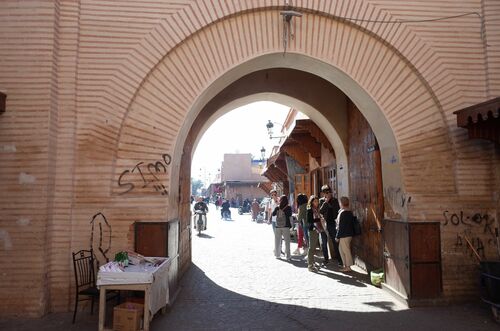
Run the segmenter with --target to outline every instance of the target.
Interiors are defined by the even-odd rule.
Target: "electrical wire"
[[[483,18],[478,12],[470,12],[466,13],[457,15],[441,17],[430,19],[407,20],[399,20],[401,19],[393,20],[374,20],[354,18],[351,17],[333,16],[339,19],[347,20],[355,22],[374,23],[383,23],[387,24],[404,23],[420,23],[440,21],[458,18],[467,16],[474,15],[478,16],[482,22]]]

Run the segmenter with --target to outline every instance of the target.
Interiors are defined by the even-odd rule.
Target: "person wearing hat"
[[[335,239],[337,234],[336,225],[336,221],[340,208],[338,200],[334,197],[331,188],[327,185],[323,185],[321,189],[322,196],[323,196],[320,200],[320,212],[326,222],[328,234],[332,242],[334,248],[335,258],[337,258],[338,264],[342,268],[343,264],[339,249],[339,243]]]

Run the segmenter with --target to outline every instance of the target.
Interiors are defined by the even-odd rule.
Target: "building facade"
[[[260,175],[261,167],[261,160],[252,160],[252,155],[247,153],[238,153],[236,154],[224,154],[224,158],[221,167],[221,186],[223,187],[222,196],[231,202],[235,202],[233,206],[239,207],[246,199],[250,200],[263,198],[266,194],[260,187],[259,183],[267,182],[267,178]]]
[[[496,0],[420,1],[416,2],[389,0],[290,1],[288,6],[283,0],[225,1],[212,0],[184,1],[16,1],[0,1],[0,91],[6,95],[5,110],[0,115],[0,260],[5,267],[0,274],[0,314],[31,316],[69,310],[74,294],[71,252],[94,245],[90,220],[99,213],[105,214],[111,228],[109,254],[134,247],[133,223],[138,220],[169,222],[168,254],[174,259],[170,283],[174,285],[190,264],[190,163],[197,140],[218,117],[240,105],[259,100],[273,100],[301,110],[324,132],[335,153],[339,196],[363,191],[363,187],[353,186],[349,174],[360,174],[360,185],[364,185],[356,156],[368,147],[363,135],[353,139],[357,127],[349,127],[346,97],[354,104],[376,138],[380,157],[380,181],[384,210],[402,222],[439,221],[439,239],[442,270],[441,298],[451,300],[476,295],[477,264],[465,236],[483,259],[498,257],[494,230],[498,225],[500,205],[500,152],[497,142],[469,138],[466,130],[457,126],[455,111],[500,96],[500,29],[495,21],[500,15],[500,3]],[[302,16],[283,20],[283,9],[299,11]]]

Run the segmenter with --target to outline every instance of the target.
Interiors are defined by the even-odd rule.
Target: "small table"
[[[131,265],[125,268],[125,272],[105,272],[99,271],[97,278],[97,286],[100,291],[99,314],[98,331],[111,330],[104,328],[106,305],[106,290],[121,290],[144,291],[145,295],[144,300],[144,324],[143,331],[149,331],[149,325],[150,321],[156,312],[164,307],[169,303],[168,280],[168,273],[171,262],[171,258],[145,258],[148,259],[165,259],[160,265],[155,266],[151,264],[141,265]]]

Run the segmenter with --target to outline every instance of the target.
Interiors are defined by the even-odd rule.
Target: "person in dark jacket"
[[[223,217],[225,212],[227,212],[229,216],[230,219],[231,217],[230,204],[228,200],[226,198],[221,205],[221,220]]]
[[[303,248],[303,252],[302,255],[306,255],[307,253],[306,247],[308,246],[308,238],[309,240],[308,232],[308,228],[306,218],[307,207],[308,199],[305,194],[299,193],[296,200],[297,204],[298,211],[297,218],[298,224],[297,231],[298,241],[298,245],[297,249],[293,254],[300,254],[300,248]]]
[[[197,201],[194,206],[194,211],[200,211],[204,213],[203,216],[203,227],[205,231],[207,228],[207,220],[206,213],[208,213],[208,207],[203,198],[198,196]],[[196,230],[196,223],[194,223],[194,227]]]
[[[314,253],[317,246],[319,242],[319,236],[321,236],[322,243],[321,248],[322,246],[323,255],[326,261],[328,261],[327,236],[324,228],[321,222],[321,216],[319,210],[319,200],[317,196],[311,195],[307,206],[306,217],[307,222],[309,231],[309,245],[307,259],[308,266],[308,270],[313,272],[317,270],[314,264]],[[324,265],[326,264],[324,261]]]
[[[352,212],[349,208],[349,199],[346,197],[341,197],[340,202],[340,210],[337,219],[337,233],[335,239],[339,244],[340,253],[344,264],[341,271],[346,272],[350,272],[353,264],[353,260],[351,252],[350,244],[354,233],[354,216]]]
[[[272,212],[272,216],[276,216],[276,228],[274,233],[275,235],[275,247],[274,252],[276,258],[280,258],[281,254],[281,241],[283,237],[285,244],[285,250],[286,260],[289,261],[291,260],[290,242],[290,234],[291,222],[292,210],[288,203],[288,199],[285,195],[281,195],[279,202],[279,205],[275,207],[274,211]],[[284,222],[281,221],[282,217],[285,217]]]
[[[334,197],[331,188],[327,185],[323,185],[321,191],[323,196],[320,200],[320,212],[325,220],[329,238],[332,240],[334,251],[331,255],[333,260],[334,254],[339,266],[342,266],[343,264],[339,250],[339,243],[335,241],[336,233],[336,221],[340,208],[338,200]]]

